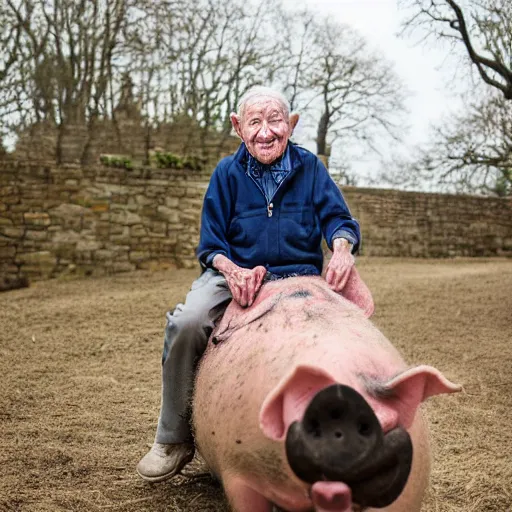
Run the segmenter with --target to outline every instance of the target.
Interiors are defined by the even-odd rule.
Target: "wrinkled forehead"
[[[240,113],[242,120],[254,116],[268,116],[276,113],[282,115],[287,121],[289,116],[287,107],[278,99],[270,96],[260,95],[249,98],[241,107]]]

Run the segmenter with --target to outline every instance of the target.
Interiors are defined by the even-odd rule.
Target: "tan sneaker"
[[[140,477],[147,481],[155,483],[163,481],[171,478],[180,472],[183,467],[193,459],[195,449],[193,444],[189,443],[173,444],[163,444],[155,442],[149,452],[141,459],[136,468],[136,470]]]

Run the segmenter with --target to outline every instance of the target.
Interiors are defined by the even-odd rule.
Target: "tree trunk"
[[[328,131],[329,113],[327,110],[322,115],[319,121],[318,126],[316,142],[317,144],[317,155],[326,155],[327,147],[326,139]]]

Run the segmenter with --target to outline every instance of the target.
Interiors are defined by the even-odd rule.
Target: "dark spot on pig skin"
[[[236,442],[237,444],[241,444],[242,442],[242,441],[237,439]]]
[[[310,292],[310,291],[302,289],[303,290],[298,290],[287,296],[290,298],[306,298],[312,296],[312,295]]]
[[[305,309],[305,313],[306,321],[310,321],[314,319],[315,319],[315,317],[310,311],[306,310]]]
[[[212,431],[211,434],[212,435],[214,436],[215,435],[215,431]]]
[[[263,323],[261,321],[261,324],[260,322],[256,328],[256,330],[258,330],[262,327]]]
[[[240,394],[237,399],[237,400],[241,400],[242,396],[242,394]]]

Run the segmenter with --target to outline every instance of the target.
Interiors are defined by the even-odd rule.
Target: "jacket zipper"
[[[287,179],[290,174],[290,173],[283,179],[274,192],[269,202],[268,200],[264,192],[264,191],[259,184],[253,177],[250,173],[247,172],[247,173],[251,179],[256,185],[262,194],[265,199],[267,206],[267,216],[268,218],[272,217],[273,213],[273,210],[274,206],[272,201],[281,186]]]

